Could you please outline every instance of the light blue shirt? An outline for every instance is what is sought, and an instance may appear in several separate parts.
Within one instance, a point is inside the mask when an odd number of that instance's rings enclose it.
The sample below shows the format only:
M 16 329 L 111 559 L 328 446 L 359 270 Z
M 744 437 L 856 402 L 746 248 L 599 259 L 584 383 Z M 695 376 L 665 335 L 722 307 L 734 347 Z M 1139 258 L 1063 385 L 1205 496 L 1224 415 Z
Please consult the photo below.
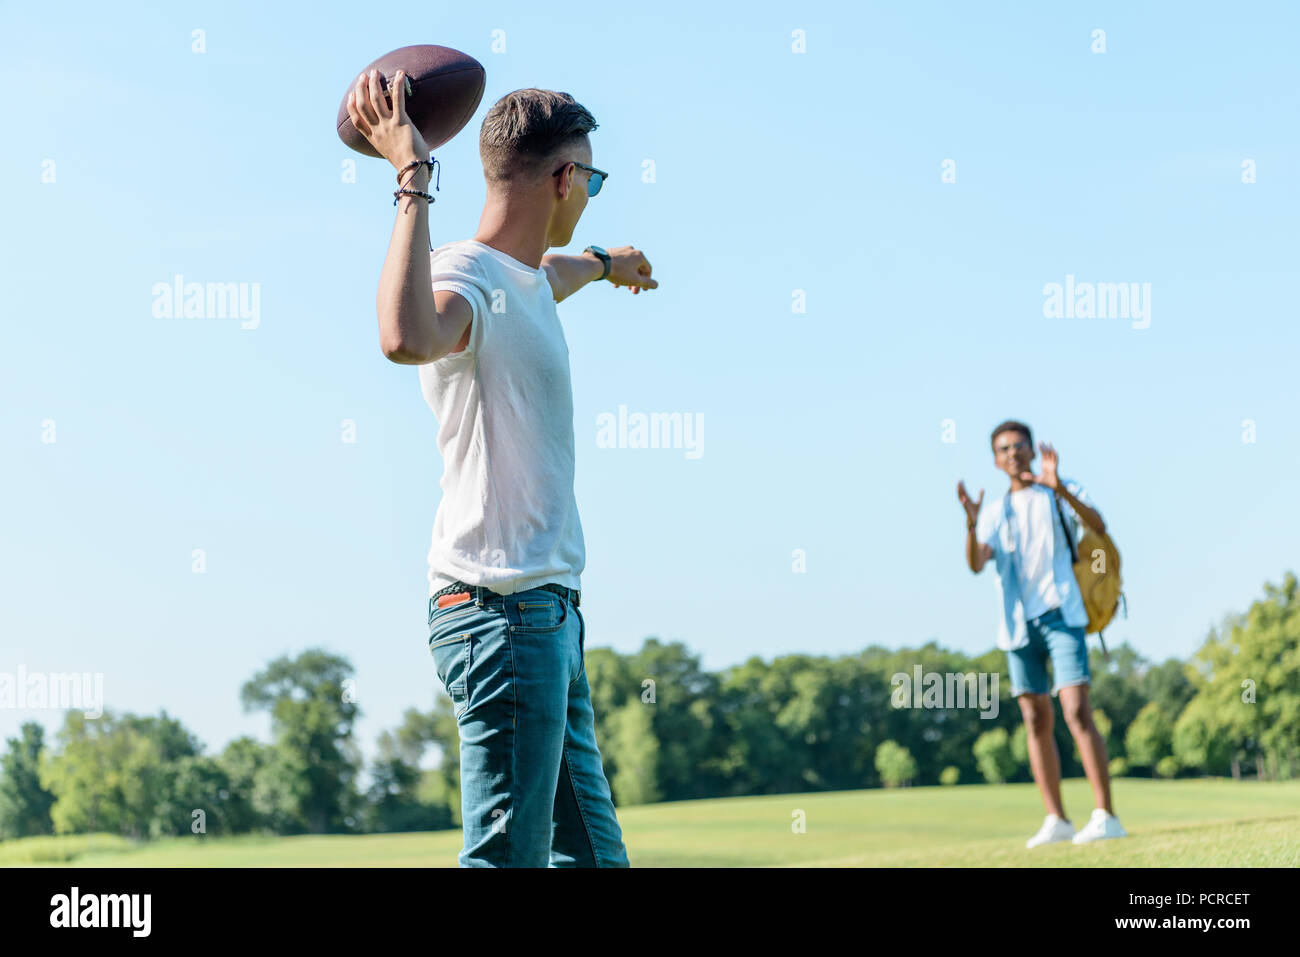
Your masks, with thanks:
M 977 542 L 992 547 L 1002 612 L 998 625 L 997 646 L 1004 651 L 1021 648 L 1029 644 L 1017 566 L 1017 519 L 1006 495 L 983 506 L 977 520 L 976 533 Z M 1063 619 L 1069 626 L 1086 627 L 1089 619 L 1073 572 L 1070 546 L 1055 505 L 1051 500 L 1053 492 L 1044 486 L 1034 485 L 1031 492 L 1045 497 L 1053 527 L 1050 543 L 1052 576 Z M 1071 506 L 1062 499 L 1058 499 L 1076 545 L 1082 533 L 1082 522 Z M 1061 477 L 1060 482 L 1080 503 L 1093 507 L 1084 489 L 1078 482 Z

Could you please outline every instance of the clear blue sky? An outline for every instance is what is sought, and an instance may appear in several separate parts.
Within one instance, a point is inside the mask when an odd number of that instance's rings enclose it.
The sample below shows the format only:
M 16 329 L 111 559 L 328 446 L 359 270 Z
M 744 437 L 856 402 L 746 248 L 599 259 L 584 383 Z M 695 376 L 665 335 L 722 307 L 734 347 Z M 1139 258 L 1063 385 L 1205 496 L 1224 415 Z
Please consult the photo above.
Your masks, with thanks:
M 403 8 L 225 3 L 0 7 L 0 71 L 9 111 L 0 175 L 3 191 L 4 348 L 0 350 L 1 536 L 0 671 L 102 671 L 110 708 L 177 715 L 214 750 L 242 732 L 268 738 L 267 719 L 239 711 L 239 686 L 271 658 L 319 644 L 356 665 L 363 749 L 408 706 L 430 707 L 438 684 L 425 645 L 425 561 L 442 468 L 414 369 L 388 364 L 379 349 L 373 300 L 393 218 L 391 167 L 359 158 L 356 183 L 343 183 L 334 111 L 359 67 L 395 46 L 433 41 L 469 52 L 487 67 L 487 93 L 472 123 L 446 148 L 432 220 L 435 244 L 473 235 L 484 196 L 476 132 L 495 98 L 527 85 L 569 91 L 595 113 L 594 163 L 613 174 L 580 223 L 572 246 L 634 244 L 646 251 L 662 286 L 648 295 L 592 286 L 561 305 L 573 370 L 589 645 L 633 651 L 647 635 L 686 642 L 710 668 L 792 652 L 835 654 L 935 640 L 974 653 L 994 644 L 995 584 L 964 569 L 956 480 L 998 493 L 987 430 L 1004 417 L 1021 417 L 1060 449 L 1062 474 L 1082 480 L 1107 519 L 1123 555 L 1131 616 L 1110 632 L 1154 659 L 1190 655 L 1212 625 L 1297 564 L 1296 474 L 1300 444 L 1296 240 L 1300 194 L 1295 7 L 1107 3 L 1018 5 L 802 3 L 622 6 L 477 3 Z M 704 454 L 596 447 L 596 417 L 619 408 L 702 415 Z M 1152 324 L 1043 317 L 1043 285 L 1078 281 L 1151 283 Z M 154 319 L 152 287 L 179 274 L 188 281 L 258 283 L 261 321 Z M 34 716 L 54 730 L 62 715 L 0 710 L 0 735 Z M 791 573 L 792 550 L 806 550 L 807 574 Z M 206 550 L 207 573 L 191 573 L 193 549 Z M 1255 160 L 1258 182 L 1241 183 L 1242 160 Z M 807 313 L 791 313 L 793 290 L 806 290 Z M 957 442 L 941 442 L 942 420 L 955 420 Z M 945 159 L 956 161 L 957 183 L 940 182 Z M 206 53 L 192 53 L 192 30 L 205 30 Z M 1106 30 L 1106 53 L 1090 52 L 1096 28 Z M 792 31 L 802 29 L 808 52 L 792 54 Z M 339 440 L 345 419 L 356 422 L 357 442 Z

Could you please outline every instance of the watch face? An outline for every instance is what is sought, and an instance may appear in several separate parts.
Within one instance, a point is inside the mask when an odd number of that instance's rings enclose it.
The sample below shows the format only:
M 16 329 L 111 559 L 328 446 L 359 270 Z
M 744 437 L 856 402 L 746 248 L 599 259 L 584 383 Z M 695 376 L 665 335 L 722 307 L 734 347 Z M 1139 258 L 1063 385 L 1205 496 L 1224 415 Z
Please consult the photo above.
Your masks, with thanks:
M 598 257 L 602 257 L 607 255 L 606 250 L 598 246 L 592 245 L 587 248 L 592 250 Z

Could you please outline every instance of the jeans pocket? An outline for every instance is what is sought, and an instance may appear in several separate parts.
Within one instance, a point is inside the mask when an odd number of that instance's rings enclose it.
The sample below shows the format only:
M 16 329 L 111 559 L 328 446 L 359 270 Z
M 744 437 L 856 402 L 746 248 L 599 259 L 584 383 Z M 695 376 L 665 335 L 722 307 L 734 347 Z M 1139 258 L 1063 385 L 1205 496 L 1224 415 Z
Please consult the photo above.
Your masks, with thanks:
M 429 625 L 431 634 L 440 630 L 450 624 L 459 620 L 466 619 L 481 611 L 472 598 L 459 603 L 441 608 L 435 608 L 429 618 Z
M 473 661 L 473 651 L 475 639 L 472 633 L 462 633 L 436 639 L 430 642 L 430 650 L 438 677 L 452 701 L 454 714 L 458 719 L 467 707 L 470 693 L 470 677 Z
M 568 603 L 560 598 L 548 592 L 541 592 L 542 597 L 538 597 L 536 592 L 522 592 L 517 596 L 510 596 L 506 601 L 506 609 L 512 631 L 527 633 L 542 633 L 558 631 L 566 623 L 568 616 Z

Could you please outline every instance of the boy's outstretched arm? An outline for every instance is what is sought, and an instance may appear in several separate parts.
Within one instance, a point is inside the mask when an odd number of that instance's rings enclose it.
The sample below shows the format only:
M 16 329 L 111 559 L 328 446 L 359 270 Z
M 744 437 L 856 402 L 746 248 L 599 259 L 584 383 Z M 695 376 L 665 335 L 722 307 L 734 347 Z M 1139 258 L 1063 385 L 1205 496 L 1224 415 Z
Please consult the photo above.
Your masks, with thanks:
M 598 279 L 603 271 L 603 262 L 594 255 L 585 252 L 579 255 L 549 254 L 542 257 L 542 266 L 546 271 L 552 288 L 554 301 L 560 302 L 587 284 Z M 656 289 L 659 283 L 651 277 L 651 266 L 643 253 L 631 246 L 607 249 L 612 262 L 608 280 L 618 286 L 626 286 L 636 294 L 642 289 Z

